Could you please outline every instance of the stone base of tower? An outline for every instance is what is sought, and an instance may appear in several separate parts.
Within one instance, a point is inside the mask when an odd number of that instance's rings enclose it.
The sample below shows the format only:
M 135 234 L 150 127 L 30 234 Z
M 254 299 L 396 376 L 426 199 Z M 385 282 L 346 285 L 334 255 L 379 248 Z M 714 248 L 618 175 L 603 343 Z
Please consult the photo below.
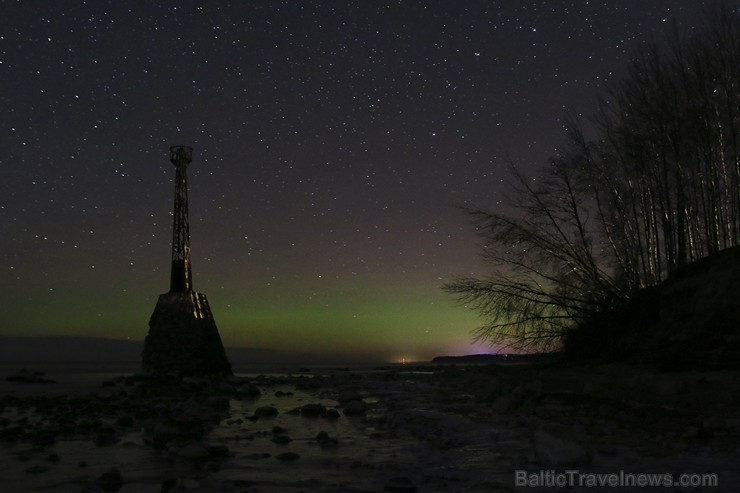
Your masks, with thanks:
M 149 323 L 149 331 L 144 343 L 142 359 L 144 371 L 151 372 L 184 375 L 232 375 L 231 366 L 227 358 L 205 294 L 189 291 L 163 293 L 159 298 Z

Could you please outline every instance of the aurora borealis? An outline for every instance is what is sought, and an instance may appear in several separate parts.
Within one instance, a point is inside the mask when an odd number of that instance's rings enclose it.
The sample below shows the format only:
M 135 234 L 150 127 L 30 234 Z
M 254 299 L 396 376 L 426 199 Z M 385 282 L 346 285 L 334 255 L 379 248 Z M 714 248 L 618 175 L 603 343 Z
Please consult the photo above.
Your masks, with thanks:
M 704 2 L 684 1 L 371 1 L 130 2 L 126 1 L 4 2 L 0 30 L 0 134 L 3 146 L 0 155 L 0 295 L 3 311 L 0 335 L 74 335 L 143 340 L 157 296 L 168 287 L 174 169 L 167 159 L 170 144 L 194 147 L 193 164 L 188 168 L 194 289 L 207 294 L 225 345 L 327 354 L 354 354 L 369 359 L 393 361 L 481 351 L 468 343 L 478 316 L 451 301 L 439 287 L 456 275 L 483 274 L 475 233 L 459 207 L 468 203 L 495 208 L 506 191 L 507 156 L 528 171 L 544 164 L 562 138 L 565 111 L 588 112 L 605 85 L 623 70 L 631 52 L 642 43 L 663 39 L 674 23 L 683 30 L 703 21 Z

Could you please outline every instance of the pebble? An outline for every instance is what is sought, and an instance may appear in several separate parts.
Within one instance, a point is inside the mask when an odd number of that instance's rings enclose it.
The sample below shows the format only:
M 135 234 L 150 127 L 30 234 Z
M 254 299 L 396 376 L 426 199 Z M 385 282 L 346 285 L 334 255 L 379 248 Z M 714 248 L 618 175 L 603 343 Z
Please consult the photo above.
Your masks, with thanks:
M 384 491 L 391 493 L 415 493 L 419 490 L 410 479 L 406 477 L 394 477 L 389 480 L 384 487 Z
M 300 408 L 300 412 L 302 416 L 307 417 L 315 417 L 324 415 L 326 412 L 326 407 L 320 404 L 306 404 Z
M 289 443 L 293 440 L 290 436 L 283 434 L 279 434 L 281 435 L 276 435 L 271 438 L 272 442 L 282 445 Z
M 207 447 L 208 455 L 211 458 L 220 458 L 227 457 L 230 451 L 228 447 L 223 445 L 211 445 Z
M 275 417 L 278 413 L 278 409 L 273 406 L 260 406 L 255 411 L 255 416 L 260 417 Z
M 244 384 L 239 388 L 238 392 L 241 396 L 248 397 L 257 397 L 261 395 L 261 390 L 256 385 L 252 384 Z
M 121 474 L 119 470 L 115 468 L 112 468 L 105 472 L 97 478 L 96 483 L 104 492 L 117 492 L 122 486 L 124 482 Z
M 46 378 L 44 372 L 32 372 L 25 369 L 21 369 L 14 375 L 9 376 L 4 379 L 8 382 L 21 383 L 57 383 L 54 380 Z
M 297 460 L 300 458 L 300 454 L 293 452 L 284 452 L 282 453 L 277 455 L 276 458 L 281 461 L 285 462 L 289 462 Z
M 322 430 L 317 434 L 316 439 L 322 449 L 334 448 L 338 446 L 338 440 L 329 436 L 328 432 Z

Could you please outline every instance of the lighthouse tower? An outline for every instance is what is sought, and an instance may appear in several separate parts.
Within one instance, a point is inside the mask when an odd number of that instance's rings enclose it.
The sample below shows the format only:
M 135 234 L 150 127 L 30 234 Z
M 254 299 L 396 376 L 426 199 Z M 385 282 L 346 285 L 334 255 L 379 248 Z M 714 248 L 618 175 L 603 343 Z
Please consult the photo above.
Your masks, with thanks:
M 190 241 L 188 211 L 188 191 L 186 170 L 192 159 L 192 148 L 187 146 L 172 146 L 170 150 L 170 160 L 176 169 L 170 288 L 169 292 L 160 295 L 157 304 L 149 322 L 149 331 L 144 344 L 142 359 L 144 371 L 182 375 L 198 375 L 231 374 L 231 367 L 226 357 L 218 331 L 205 294 L 193 291 L 190 251 Z
M 192 148 L 185 146 L 170 147 L 170 160 L 176 169 L 173 226 L 171 274 L 170 292 L 192 291 L 192 278 L 190 256 L 190 242 L 188 208 L 187 168 L 192 160 Z

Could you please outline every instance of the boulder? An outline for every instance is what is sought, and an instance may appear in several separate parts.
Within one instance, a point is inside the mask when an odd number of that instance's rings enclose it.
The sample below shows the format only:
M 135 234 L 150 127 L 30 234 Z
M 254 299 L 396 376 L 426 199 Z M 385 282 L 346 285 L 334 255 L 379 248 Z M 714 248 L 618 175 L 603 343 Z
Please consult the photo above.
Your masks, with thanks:
M 228 447 L 224 445 L 209 445 L 207 448 L 209 458 L 223 458 L 229 455 L 230 451 Z
M 6 377 L 6 381 L 10 382 L 21 383 L 57 383 L 54 380 L 46 378 L 44 372 L 32 372 L 26 369 L 20 369 L 16 374 Z
M 100 475 L 96 480 L 96 484 L 103 492 L 118 492 L 124 483 L 121 473 L 118 469 L 113 468 Z
M 301 407 L 300 410 L 301 415 L 305 417 L 315 417 L 324 415 L 326 412 L 326 407 L 320 404 L 306 404 Z
M 338 440 L 330 436 L 327 432 L 322 430 L 316 435 L 316 440 L 322 449 L 334 448 L 338 446 Z
M 281 461 L 286 462 L 291 462 L 299 459 L 300 455 L 294 452 L 285 452 L 277 455 L 276 458 Z
M 238 389 L 238 395 L 245 397 L 259 397 L 261 394 L 261 390 L 257 385 L 249 383 L 243 383 Z
M 348 402 L 345 406 L 343 410 L 344 414 L 348 416 L 355 415 L 360 415 L 365 413 L 367 409 L 367 405 L 364 401 L 360 400 L 355 400 Z
M 289 443 L 293 440 L 292 439 L 291 437 L 285 434 L 281 434 L 277 435 L 274 435 L 271 440 L 272 442 L 277 444 L 280 445 L 284 445 Z
M 278 413 L 278 409 L 273 406 L 260 406 L 255 411 L 255 416 L 260 417 L 275 417 Z

